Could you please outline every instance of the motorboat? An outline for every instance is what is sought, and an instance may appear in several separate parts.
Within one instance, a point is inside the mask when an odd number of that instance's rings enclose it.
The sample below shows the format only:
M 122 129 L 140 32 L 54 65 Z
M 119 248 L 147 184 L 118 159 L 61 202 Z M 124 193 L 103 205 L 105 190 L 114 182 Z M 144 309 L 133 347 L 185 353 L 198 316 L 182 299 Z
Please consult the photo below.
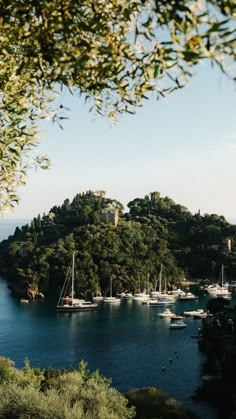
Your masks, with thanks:
M 184 318 L 184 316 L 174 314 L 171 316 L 171 320 L 183 320 Z
M 202 309 L 196 309 L 198 310 L 186 311 L 183 312 L 184 316 L 198 318 L 206 318 L 207 316 L 207 312 L 203 312 L 205 311 Z
M 190 292 L 186 292 L 184 295 L 180 295 L 178 298 L 178 300 L 197 300 L 198 298 L 199 297 Z
M 172 312 L 171 311 L 171 310 L 167 308 L 168 309 L 166 309 L 161 313 L 158 314 L 158 316 L 162 318 L 167 318 L 165 317 L 170 318 L 171 318 L 176 314 Z
M 181 320 L 177 320 L 175 321 L 170 323 L 169 326 L 170 329 L 180 329 L 188 327 L 186 326 L 188 325 Z
M 105 298 L 101 295 L 99 296 L 94 296 L 93 299 L 95 301 L 101 301 Z
M 157 299 L 150 299 L 148 303 L 151 306 L 157 306 L 161 307 L 162 306 L 173 305 L 175 302 L 165 297 L 161 297 Z

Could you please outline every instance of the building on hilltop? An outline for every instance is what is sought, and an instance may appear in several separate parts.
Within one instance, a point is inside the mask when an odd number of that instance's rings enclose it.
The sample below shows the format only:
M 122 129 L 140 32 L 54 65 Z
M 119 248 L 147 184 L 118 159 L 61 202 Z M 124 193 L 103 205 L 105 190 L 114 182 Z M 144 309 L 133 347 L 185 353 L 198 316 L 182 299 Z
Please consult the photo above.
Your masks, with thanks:
M 109 203 L 102 211 L 100 216 L 100 220 L 105 223 L 110 224 L 117 226 L 119 219 L 119 208 L 114 205 L 115 204 Z
M 106 194 L 106 191 L 100 190 L 96 191 L 94 193 L 95 196 L 100 196 L 98 197 L 104 198 Z
M 151 201 L 158 201 L 160 198 L 160 193 L 155 191 L 156 192 L 152 192 L 150 193 L 151 199 Z

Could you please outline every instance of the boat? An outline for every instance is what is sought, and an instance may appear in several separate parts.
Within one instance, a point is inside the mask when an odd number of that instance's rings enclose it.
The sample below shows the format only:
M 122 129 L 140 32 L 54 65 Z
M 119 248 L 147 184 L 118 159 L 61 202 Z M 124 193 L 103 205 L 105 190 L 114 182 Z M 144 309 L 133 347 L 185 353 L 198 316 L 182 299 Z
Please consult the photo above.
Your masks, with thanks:
M 164 282 L 164 290 L 162 290 L 162 280 L 163 266 L 161 263 L 161 265 L 158 282 L 159 282 L 159 291 L 155 290 L 151 292 L 151 297 L 152 299 L 156 299 L 165 298 L 169 300 L 167 301 L 171 301 L 174 302 L 176 297 L 176 296 L 171 294 L 167 292 L 167 282 L 166 277 L 165 275 Z
M 187 293 L 186 292 L 179 288 L 178 289 L 174 289 L 174 290 L 168 292 L 168 294 L 175 297 L 176 298 L 180 297 L 178 296 L 183 296 Z
M 169 326 L 170 329 L 180 329 L 188 327 L 186 326 L 188 325 L 181 320 L 177 320 L 175 321 L 170 323 Z
M 220 281 L 221 283 L 209 285 L 206 289 L 206 290 L 210 296 L 215 297 L 222 297 L 226 299 L 230 299 L 232 294 L 231 293 L 228 289 L 229 284 L 225 284 L 224 281 L 224 265 L 222 264 L 220 275 Z
M 196 319 L 201 318 L 205 318 L 209 315 L 208 314 L 207 312 L 199 312 L 201 313 L 197 312 L 193 314 L 193 318 L 197 318 Z
M 143 301 L 141 302 L 149 300 L 149 296 L 146 292 L 145 289 L 143 292 L 135 293 L 133 297 L 133 300 L 138 301 Z
M 132 299 L 133 298 L 133 294 L 128 292 L 123 292 L 120 294 L 118 295 L 123 299 Z
M 163 312 L 158 314 L 158 316 L 162 318 L 167 318 L 165 317 L 169 318 L 172 318 L 175 314 L 176 313 L 172 313 L 170 309 L 166 308 Z
M 178 298 L 178 300 L 197 300 L 198 298 L 199 297 L 190 292 L 186 292 L 184 295 L 180 295 Z
M 184 316 L 174 314 L 171 316 L 171 320 L 183 320 L 184 318 Z
M 160 297 L 156 299 L 150 299 L 148 303 L 151 306 L 157 306 L 161 307 L 162 306 L 173 305 L 174 303 L 175 302 L 166 297 Z
M 100 295 L 101 296 L 96 295 L 98 296 L 94 296 L 93 299 L 95 301 L 102 301 L 104 297 Z
M 146 292 L 146 288 L 145 287 L 144 291 L 140 291 L 136 293 L 134 293 L 133 298 L 133 300 L 138 301 L 142 301 L 140 302 L 144 303 L 148 301 L 150 297 L 149 292 L 149 273 L 147 276 L 147 288 L 148 292 Z M 140 288 L 140 279 L 139 281 L 139 290 Z
M 203 312 L 205 311 L 202 309 L 196 309 L 198 310 L 186 311 L 183 312 L 184 316 L 186 316 L 196 318 L 206 318 L 207 316 L 207 312 Z
M 69 268 L 67 273 L 66 278 L 64 283 L 57 303 L 56 310 L 59 312 L 74 312 L 94 310 L 97 309 L 98 305 L 89 301 L 85 301 L 84 299 L 80 299 L 74 298 L 74 290 L 75 268 L 75 254 L 73 251 L 72 259 L 72 263 Z
M 119 298 L 112 296 L 112 276 L 110 279 L 110 296 L 106 297 L 103 298 L 103 302 L 105 303 L 112 304 L 120 304 L 121 301 L 120 298 Z

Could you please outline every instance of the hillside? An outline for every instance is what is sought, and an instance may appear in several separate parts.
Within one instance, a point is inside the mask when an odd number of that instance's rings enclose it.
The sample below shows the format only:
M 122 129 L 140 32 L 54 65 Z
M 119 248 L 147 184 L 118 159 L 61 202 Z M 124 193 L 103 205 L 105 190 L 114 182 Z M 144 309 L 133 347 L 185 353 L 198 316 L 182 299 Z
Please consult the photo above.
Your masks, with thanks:
M 45 215 L 34 218 L 30 224 L 16 229 L 14 235 L 0 244 L 0 271 L 10 282 L 12 287 L 18 295 L 26 295 L 29 289 L 32 295 L 41 292 L 45 294 L 58 294 L 64 280 L 71 258 L 72 251 L 76 251 L 76 294 L 91 294 L 106 293 L 111 275 L 115 292 L 126 290 L 133 291 L 146 286 L 148 274 L 150 279 L 150 286 L 154 289 L 162 263 L 170 288 L 184 277 L 193 278 L 217 278 L 221 263 L 226 264 L 226 274 L 229 280 L 236 275 L 236 257 L 234 251 L 234 245 L 236 237 L 236 226 L 229 224 L 223 216 L 192 214 L 185 208 L 167 197 L 162 198 L 157 191 L 143 198 L 137 198 L 128 204 L 129 211 L 124 214 L 122 204 L 114 199 L 106 198 L 103 190 L 96 193 L 90 191 L 75 196 L 71 203 L 67 198 L 61 206 L 55 206 Z

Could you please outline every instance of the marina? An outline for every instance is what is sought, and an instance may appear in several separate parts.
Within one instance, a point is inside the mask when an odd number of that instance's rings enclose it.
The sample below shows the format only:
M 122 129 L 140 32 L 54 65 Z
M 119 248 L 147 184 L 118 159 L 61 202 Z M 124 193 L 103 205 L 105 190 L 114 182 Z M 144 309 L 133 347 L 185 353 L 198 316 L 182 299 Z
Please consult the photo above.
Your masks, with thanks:
M 113 384 L 119 391 L 125 391 L 134 387 L 157 386 L 184 403 L 198 413 L 200 418 L 216 419 L 214 410 L 205 403 L 197 403 L 192 400 L 192 396 L 201 382 L 201 372 L 204 356 L 199 352 L 197 340 L 190 337 L 198 335 L 201 319 L 184 318 L 187 327 L 174 331 L 169 329 L 170 319 L 158 317 L 164 311 L 166 307 L 151 307 L 147 305 L 142 305 L 139 301 L 128 299 L 122 299 L 120 304 L 106 304 L 98 300 L 98 309 L 94 311 L 71 312 L 57 313 L 55 309 L 56 305 L 55 298 L 48 298 L 30 301 L 29 304 L 21 304 L 19 300 L 13 298 L 5 282 L 1 279 L 0 284 L 0 354 L 13 360 L 17 367 L 22 367 L 26 356 L 30 361 L 32 367 L 42 367 L 69 368 L 77 366 L 82 358 L 86 361 L 90 370 L 98 369 L 105 376 L 112 379 Z M 176 301 L 175 305 L 170 308 L 175 315 L 181 313 L 185 310 L 196 309 L 200 306 L 204 308 L 207 301 L 207 296 L 201 296 L 198 301 Z M 167 362 L 169 358 L 173 359 L 172 363 Z

